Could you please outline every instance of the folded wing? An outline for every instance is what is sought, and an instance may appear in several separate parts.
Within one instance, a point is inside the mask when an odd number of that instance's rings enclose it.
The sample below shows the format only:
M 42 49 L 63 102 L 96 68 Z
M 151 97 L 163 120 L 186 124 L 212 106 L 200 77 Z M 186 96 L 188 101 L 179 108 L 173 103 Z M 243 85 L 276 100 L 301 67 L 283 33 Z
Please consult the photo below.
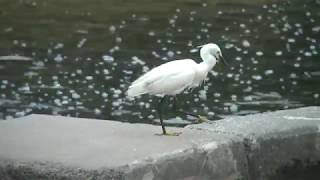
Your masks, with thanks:
M 178 93 L 191 86 L 196 74 L 195 68 L 197 64 L 193 60 L 188 59 L 182 60 L 172 61 L 161 65 L 153 69 L 142 76 L 132 83 L 128 90 L 128 96 L 136 96 L 147 93 L 151 94 L 160 95 L 174 95 Z

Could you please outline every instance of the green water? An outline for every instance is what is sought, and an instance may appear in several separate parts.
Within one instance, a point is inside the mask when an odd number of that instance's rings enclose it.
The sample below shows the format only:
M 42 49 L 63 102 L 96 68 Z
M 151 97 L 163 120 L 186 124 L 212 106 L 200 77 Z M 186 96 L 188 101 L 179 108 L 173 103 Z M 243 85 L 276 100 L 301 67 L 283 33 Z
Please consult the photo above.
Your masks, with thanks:
M 31 61 L 1 59 L 0 64 L 0 118 L 8 119 L 34 113 L 51 114 L 78 117 L 85 117 L 123 121 L 151 123 L 156 117 L 155 108 L 158 100 L 154 97 L 146 95 L 133 101 L 126 98 L 125 91 L 131 82 L 151 68 L 173 59 L 191 58 L 201 62 L 196 46 L 211 42 L 219 44 L 230 66 L 217 65 L 210 74 L 205 85 L 194 90 L 178 96 L 178 104 L 181 109 L 215 119 L 219 116 L 240 115 L 320 104 L 319 96 L 320 90 L 320 63 L 319 58 L 320 42 L 320 4 L 316 1 L 215 1 L 181 0 L 160 2 L 143 0 L 135 2 L 128 1 L 80 0 L 38 0 L 34 1 L 0 0 L 0 57 L 16 55 L 32 58 Z M 166 112 L 167 119 L 175 116 L 168 105 Z

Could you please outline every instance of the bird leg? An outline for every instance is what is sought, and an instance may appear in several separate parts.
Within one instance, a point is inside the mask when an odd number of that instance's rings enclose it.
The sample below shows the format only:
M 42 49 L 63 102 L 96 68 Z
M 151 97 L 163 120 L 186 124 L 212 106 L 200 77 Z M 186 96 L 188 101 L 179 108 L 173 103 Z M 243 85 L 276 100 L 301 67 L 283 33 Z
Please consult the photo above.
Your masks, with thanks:
M 166 96 L 164 96 L 160 99 L 159 103 L 157 111 L 158 109 L 159 120 L 160 118 L 160 123 L 162 127 L 163 134 L 165 135 L 166 133 L 165 127 L 163 123 L 163 119 L 162 114 L 163 106 L 162 108 L 163 104 L 164 100 L 165 100 Z
M 175 96 L 173 100 L 174 101 L 173 104 L 173 109 L 175 110 L 176 114 L 177 112 L 181 114 L 186 115 L 192 116 L 198 119 L 198 123 L 199 121 L 200 123 L 209 121 L 207 117 L 199 115 L 189 112 L 183 111 L 177 108 L 177 97 Z
M 163 104 L 165 100 L 166 96 L 165 96 L 161 98 L 159 102 L 158 109 L 157 108 L 158 112 L 160 121 L 160 123 L 162 127 L 163 134 L 161 135 L 172 136 L 177 136 L 181 134 L 181 132 L 168 132 L 170 133 L 166 132 L 166 131 L 163 121 L 162 111 L 163 109 Z
M 200 121 L 200 123 L 209 121 L 207 117 L 206 116 L 198 115 L 190 112 L 180 111 L 182 110 L 177 110 L 179 113 L 190 116 L 197 118 L 199 124 Z

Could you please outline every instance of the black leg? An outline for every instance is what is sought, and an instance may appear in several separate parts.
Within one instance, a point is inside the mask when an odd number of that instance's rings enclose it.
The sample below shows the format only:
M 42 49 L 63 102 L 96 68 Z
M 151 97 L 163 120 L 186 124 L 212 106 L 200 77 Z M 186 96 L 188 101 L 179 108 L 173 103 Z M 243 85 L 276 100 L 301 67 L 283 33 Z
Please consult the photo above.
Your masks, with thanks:
M 175 96 L 173 96 L 173 103 L 172 107 L 176 113 L 178 111 L 177 102 L 177 97 Z
M 185 115 L 193 116 L 194 117 L 201 121 L 205 121 L 200 118 L 204 118 L 203 117 L 193 113 L 184 111 L 178 108 L 177 105 L 177 97 L 174 97 L 173 108 L 176 114 L 179 113 Z
M 164 135 L 167 134 L 165 128 L 164 124 L 163 123 L 162 110 L 163 106 L 162 108 L 165 98 L 167 97 L 165 96 L 164 96 L 160 99 L 158 107 L 158 112 L 160 121 L 162 128 L 163 133 Z
M 193 113 L 180 110 L 177 110 L 177 112 L 182 113 L 180 114 L 192 116 L 196 118 L 197 118 L 200 116 Z
M 177 97 L 175 95 L 173 98 L 173 106 L 172 107 L 173 109 L 176 114 L 179 113 L 184 115 L 188 115 L 196 117 L 198 117 L 198 115 L 192 114 L 194 113 L 186 112 L 184 111 L 179 109 L 177 103 L 178 105 L 177 101 Z

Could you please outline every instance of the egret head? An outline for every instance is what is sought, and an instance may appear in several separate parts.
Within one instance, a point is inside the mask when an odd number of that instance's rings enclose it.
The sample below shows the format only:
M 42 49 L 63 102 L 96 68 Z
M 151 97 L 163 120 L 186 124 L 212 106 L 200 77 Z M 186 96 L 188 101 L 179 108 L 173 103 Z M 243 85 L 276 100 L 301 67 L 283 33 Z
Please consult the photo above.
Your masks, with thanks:
M 228 65 L 225 59 L 223 58 L 221 50 L 218 45 L 213 43 L 208 43 L 210 44 L 206 44 L 202 46 L 200 46 L 201 48 L 200 53 L 201 57 L 205 60 L 208 55 L 213 56 L 217 62 L 223 61 L 221 62 L 225 65 Z

